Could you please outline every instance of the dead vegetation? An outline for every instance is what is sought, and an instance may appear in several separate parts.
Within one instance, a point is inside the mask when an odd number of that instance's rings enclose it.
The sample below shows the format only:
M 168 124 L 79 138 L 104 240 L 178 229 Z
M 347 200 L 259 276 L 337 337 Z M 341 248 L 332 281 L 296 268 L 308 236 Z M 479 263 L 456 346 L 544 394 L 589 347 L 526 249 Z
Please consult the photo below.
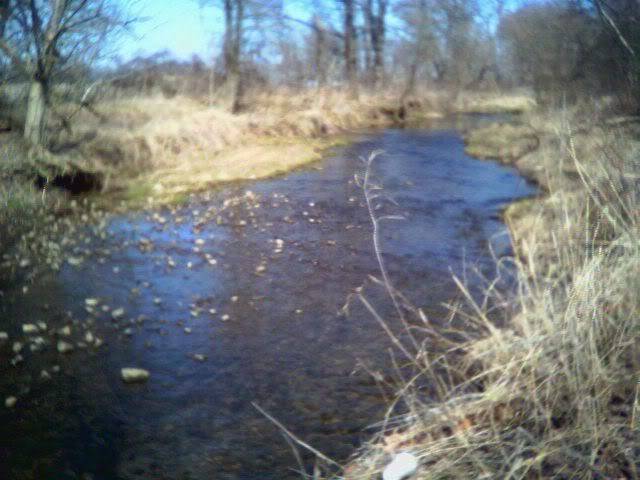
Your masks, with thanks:
M 460 286 L 469 304 L 454 312 L 468 327 L 457 333 L 465 340 L 454 344 L 443 338 L 415 346 L 406 340 L 402 348 L 413 353 L 409 364 L 416 374 L 399 383 L 394 404 L 401 415 L 389 414 L 379 433 L 338 476 L 348 479 L 377 478 L 392 454 L 408 450 L 420 458 L 421 466 L 416 478 L 640 478 L 640 435 L 640 351 L 637 344 L 640 337 L 640 165 L 638 158 L 640 143 L 630 130 L 603 128 L 597 118 L 589 120 L 567 113 L 538 115 L 528 119 L 540 131 L 540 149 L 521 158 L 539 165 L 537 179 L 548 192 L 543 198 L 514 204 L 505 213 L 518 254 L 512 261 L 517 273 L 517 289 L 507 297 L 488 282 L 484 301 L 473 300 L 461 281 Z M 434 336 L 429 323 L 417 315 L 413 329 Z M 435 394 L 426 396 L 422 386 L 435 384 Z M 495 318 L 502 318 L 504 328 L 495 327 Z M 573 125 L 580 125 L 584 131 L 574 134 Z
M 186 192 L 198 190 L 219 182 L 260 178 L 288 171 L 318 158 L 321 150 L 350 134 L 365 129 L 413 123 L 440 116 L 448 111 L 444 93 L 425 92 L 400 101 L 398 92 L 362 94 L 355 100 L 346 92 L 331 89 L 294 92 L 283 89 L 248 93 L 244 96 L 252 108 L 233 115 L 226 107 L 225 98 L 198 98 L 179 94 L 169 98 L 160 94 L 102 98 L 85 109 L 71 103 L 57 107 L 47 134 L 49 149 L 37 149 L 36 161 L 25 162 L 26 166 L 38 165 L 33 174 L 41 185 L 66 186 L 75 182 L 79 192 L 85 187 L 113 193 L 130 200 L 138 200 L 141 195 L 170 201 Z M 508 97 L 506 104 L 527 103 L 527 97 Z M 486 102 L 491 99 L 485 94 L 481 101 Z M 465 93 L 465 98 L 472 99 L 473 95 Z

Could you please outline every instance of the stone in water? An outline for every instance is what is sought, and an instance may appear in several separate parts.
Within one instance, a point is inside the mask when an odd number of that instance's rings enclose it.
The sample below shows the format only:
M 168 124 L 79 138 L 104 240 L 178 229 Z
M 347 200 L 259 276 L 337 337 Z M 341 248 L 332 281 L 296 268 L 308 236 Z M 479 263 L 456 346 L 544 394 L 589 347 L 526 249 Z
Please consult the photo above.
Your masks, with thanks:
M 60 340 L 57 344 L 57 350 L 58 352 L 63 354 L 68 353 L 74 350 L 74 349 L 73 345 L 67 342 Z
M 121 368 L 121 377 L 125 383 L 138 383 L 145 382 L 150 378 L 150 373 L 146 370 L 138 368 Z
M 23 333 L 28 334 L 37 333 L 38 331 L 38 327 L 34 324 L 23 324 L 22 327 Z

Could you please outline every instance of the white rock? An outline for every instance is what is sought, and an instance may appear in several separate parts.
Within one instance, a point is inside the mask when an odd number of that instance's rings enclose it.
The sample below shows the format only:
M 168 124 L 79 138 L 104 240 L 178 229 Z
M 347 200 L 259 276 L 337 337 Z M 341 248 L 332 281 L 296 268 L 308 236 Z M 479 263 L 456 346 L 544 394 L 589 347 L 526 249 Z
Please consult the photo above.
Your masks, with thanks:
M 29 259 L 22 259 L 21 261 L 20 259 L 19 265 L 21 268 L 25 268 L 29 266 L 30 266 L 31 263 Z
M 37 321 L 38 328 L 42 331 L 46 331 L 47 329 L 47 324 L 45 322 L 41 321 L 39 321 L 38 323 Z
M 114 319 L 118 319 L 124 316 L 125 312 L 124 308 L 119 308 L 117 309 L 116 309 L 111 312 L 113 320 Z
M 83 261 L 84 260 L 80 257 L 68 257 L 67 260 L 68 263 L 73 266 L 77 266 L 81 264 Z
M 207 357 L 205 355 L 201 354 L 194 354 L 193 357 L 193 359 L 197 361 L 202 362 L 206 361 Z
M 10 396 L 5 399 L 5 407 L 8 408 L 12 408 L 16 405 L 17 401 L 17 398 L 14 396 Z
M 70 336 L 71 334 L 71 328 L 68 324 L 64 327 L 59 329 L 58 331 L 58 335 L 65 336 Z
M 33 352 L 37 352 L 41 350 L 42 350 L 46 343 L 45 339 L 43 337 L 39 336 L 34 338 L 33 337 L 33 342 L 30 346 L 30 350 Z
M 0 331 L 0 343 L 4 343 L 4 342 L 8 341 L 9 337 L 7 333 L 7 332 Z
M 383 472 L 383 480 L 402 480 L 408 478 L 416 472 L 418 467 L 418 460 L 413 454 L 406 452 L 401 452 L 403 453 L 396 454 L 391 463 L 389 463 Z
M 38 331 L 38 327 L 34 324 L 23 324 L 22 327 L 23 333 L 27 334 L 31 334 L 39 332 Z
M 121 368 L 121 376 L 124 382 L 129 383 L 135 383 L 144 382 L 148 380 L 151 374 L 146 370 L 138 368 Z
M 47 371 L 48 370 L 42 370 L 40 374 L 41 381 L 42 380 L 48 380 L 52 377 L 51 376 Z
M 89 331 L 87 331 L 84 338 L 85 338 L 86 343 L 90 344 L 94 343 L 95 339 L 94 335 Z
M 18 353 L 22 350 L 23 346 L 24 345 L 20 342 L 14 342 L 12 348 L 12 349 L 14 353 Z
M 90 306 L 97 306 L 99 302 L 100 301 L 96 298 L 86 298 L 85 301 L 85 305 Z
M 57 351 L 60 353 L 65 354 L 63 353 L 68 353 L 74 350 L 74 346 L 71 344 L 67 342 L 60 340 L 57 344 Z

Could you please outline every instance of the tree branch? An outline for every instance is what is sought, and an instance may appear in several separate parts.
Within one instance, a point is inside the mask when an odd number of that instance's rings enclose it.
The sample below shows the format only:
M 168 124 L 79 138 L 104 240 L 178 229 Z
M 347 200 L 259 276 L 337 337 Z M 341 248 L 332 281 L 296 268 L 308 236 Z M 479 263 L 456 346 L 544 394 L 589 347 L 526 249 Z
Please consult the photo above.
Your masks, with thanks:
M 4 39 L 0 38 L 0 51 L 4 52 L 9 58 L 16 67 L 21 70 L 28 75 L 30 75 L 33 73 L 32 69 L 32 65 L 27 61 L 21 59 L 18 53 L 14 50 L 11 47 Z

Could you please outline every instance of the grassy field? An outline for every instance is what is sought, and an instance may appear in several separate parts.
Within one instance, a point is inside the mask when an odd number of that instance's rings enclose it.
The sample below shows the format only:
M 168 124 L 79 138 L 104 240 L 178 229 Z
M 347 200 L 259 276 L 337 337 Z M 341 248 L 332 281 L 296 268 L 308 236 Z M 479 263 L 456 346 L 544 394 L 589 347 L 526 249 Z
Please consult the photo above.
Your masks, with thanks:
M 338 476 L 349 479 L 375 479 L 396 452 L 410 451 L 421 460 L 416 479 L 467 478 L 640 478 L 640 146 L 637 129 L 608 126 L 595 112 L 562 112 L 530 113 L 519 127 L 494 125 L 467 138 L 469 150 L 513 164 L 539 183 L 544 193 L 540 198 L 514 203 L 504 213 L 518 255 L 512 261 L 517 273 L 517 288 L 512 294 L 504 295 L 488 280 L 484 302 L 470 299 L 455 314 L 465 322 L 465 330 L 457 332 L 466 341 L 454 343 L 437 334 L 417 314 L 414 320 L 429 340 L 416 349 L 409 341 L 402 346 L 413 354 L 409 364 L 415 376 L 409 381 L 398 381 L 396 401 L 379 433 Z M 426 383 L 437 386 L 435 395 L 425 395 L 420 387 Z M 468 294 L 463 282 L 459 282 L 463 294 Z M 527 140 L 535 137 L 536 149 Z M 505 327 L 496 328 L 496 318 Z

